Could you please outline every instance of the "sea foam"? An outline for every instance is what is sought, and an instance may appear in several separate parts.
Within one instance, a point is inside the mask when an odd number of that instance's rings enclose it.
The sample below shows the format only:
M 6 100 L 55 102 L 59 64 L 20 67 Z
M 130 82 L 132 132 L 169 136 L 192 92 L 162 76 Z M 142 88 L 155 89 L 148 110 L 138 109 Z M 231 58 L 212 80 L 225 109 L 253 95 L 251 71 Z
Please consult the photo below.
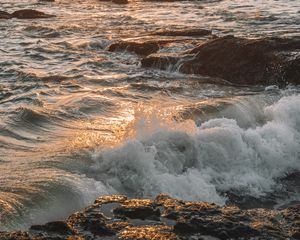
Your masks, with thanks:
M 161 192 L 167 193 L 172 196 L 190 200 L 198 200 L 214 202 L 220 204 L 225 204 L 226 198 L 222 193 L 230 191 L 245 193 L 258 197 L 277 189 L 276 180 L 293 171 L 300 171 L 300 95 L 285 96 L 275 103 L 264 108 L 265 123 L 254 127 L 244 128 L 238 125 L 236 119 L 220 118 L 211 119 L 203 123 L 192 132 L 188 132 L 165 129 L 160 129 L 152 134 L 128 141 L 118 148 L 94 153 L 93 158 L 94 164 L 90 167 L 94 178 L 101 181 L 113 192 L 126 194 L 134 196 L 152 197 Z

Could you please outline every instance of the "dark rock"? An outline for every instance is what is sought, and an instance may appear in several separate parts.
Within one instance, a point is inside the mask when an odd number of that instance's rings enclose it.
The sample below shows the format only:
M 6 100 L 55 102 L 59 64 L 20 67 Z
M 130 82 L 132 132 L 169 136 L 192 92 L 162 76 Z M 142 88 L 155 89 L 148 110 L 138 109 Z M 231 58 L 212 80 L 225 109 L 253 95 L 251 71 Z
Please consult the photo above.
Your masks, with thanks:
M 12 18 L 12 15 L 4 11 L 0 11 L 0 19 L 8 19 Z
M 159 50 L 159 46 L 157 43 L 153 42 L 146 42 L 142 43 L 136 42 L 132 42 L 120 41 L 122 42 L 115 43 L 110 45 L 108 49 L 108 50 L 112 52 L 117 51 L 125 51 L 133 52 L 140 55 L 144 55 L 145 56 L 158 51 Z
M 227 192 L 226 195 L 227 199 L 228 199 L 226 203 L 228 205 L 235 205 L 242 209 L 264 208 L 273 209 L 274 207 L 277 203 L 276 198 L 272 197 L 274 196 L 267 195 L 266 197 L 262 197 L 258 198 L 252 196 L 246 195 L 239 195 L 232 192 Z
M 12 13 L 12 17 L 22 19 L 28 19 L 45 18 L 49 18 L 54 17 L 54 15 L 50 15 L 36 10 L 28 9 L 22 9 L 24 10 L 19 10 Z
M 63 221 L 57 221 L 53 222 L 50 222 L 44 225 L 33 225 L 30 229 L 30 230 L 35 231 L 49 232 L 56 233 L 62 235 L 70 235 L 74 234 L 74 232 L 70 225 L 67 222 Z
M 128 0 L 112 0 L 113 3 L 118 4 L 128 4 Z
M 282 210 L 266 209 L 260 208 L 256 209 L 242 210 L 235 206 L 226 206 L 222 207 L 215 204 L 204 202 L 197 202 L 185 201 L 169 197 L 168 195 L 160 194 L 155 200 L 139 199 L 126 200 L 126 196 L 106 196 L 98 198 L 92 205 L 78 212 L 73 214 L 65 221 L 61 221 L 51 222 L 44 225 L 40 225 L 32 226 L 29 231 L 19 232 L 0 232 L 0 240 L 61 240 L 72 239 L 76 240 L 85 239 L 171 239 L 230 239 L 234 240 L 249 239 L 260 239 L 264 240 L 271 239 L 281 240 L 289 239 L 294 240 L 300 238 L 300 205 L 296 205 Z M 112 204 L 118 203 L 120 204 L 113 212 L 111 217 L 105 217 L 101 210 L 103 205 Z M 172 224 L 168 226 L 168 219 L 172 219 Z M 153 216 L 157 218 L 153 222 Z
M 296 84 L 300 84 L 300 38 L 288 39 L 273 38 L 257 39 L 251 39 L 239 38 L 231 36 L 227 36 L 209 41 L 187 52 L 175 56 L 151 55 L 142 60 L 142 67 L 156 67 L 162 69 L 167 69 L 170 65 L 176 65 L 177 69 L 182 73 L 204 75 L 224 79 L 234 84 L 249 85 L 259 84 L 264 85 L 268 85 L 275 84 L 280 86 L 284 86 L 289 83 Z
M 156 218 L 160 216 L 160 211 L 157 207 L 156 209 L 154 202 L 150 200 L 134 199 L 126 201 L 119 207 L 114 209 L 113 213 L 116 215 L 120 216 L 124 216 L 133 219 L 150 219 L 148 218 L 154 219 L 158 219 Z
M 188 1 L 186 0 L 145 0 L 143 1 L 156 2 L 173 2 L 184 1 Z
M 94 236 L 110 236 L 115 234 L 107 225 L 107 220 L 108 220 L 104 215 L 104 214 L 100 212 L 100 208 L 93 205 L 89 207 L 80 212 L 73 214 L 69 217 L 67 221 L 77 233 L 83 234 L 86 232 L 88 232 Z
M 143 67 L 153 67 L 158 68 L 164 70 L 166 70 L 172 67 L 173 67 L 179 62 L 180 58 L 180 57 L 170 54 L 151 54 L 151 55 L 141 60 L 141 63 Z
M 159 31 L 155 33 L 154 34 L 154 35 L 165 36 L 204 36 L 209 35 L 213 32 L 211 30 L 201 29 L 185 29 L 181 30 L 169 30 Z
M 300 231 L 296 231 L 298 232 L 294 232 L 291 237 L 294 239 L 299 240 L 300 240 Z
M 3 240 L 30 240 L 32 239 L 28 233 L 26 232 L 16 231 L 18 232 L 0 232 L 0 239 Z
M 237 224 L 229 221 L 224 220 L 217 222 L 216 219 L 211 221 L 206 218 L 196 217 L 188 220 L 180 221 L 174 226 L 174 231 L 179 234 L 183 234 L 200 233 L 206 235 L 213 236 L 222 239 L 237 239 L 241 237 L 248 239 L 259 235 L 258 231 L 242 223 Z

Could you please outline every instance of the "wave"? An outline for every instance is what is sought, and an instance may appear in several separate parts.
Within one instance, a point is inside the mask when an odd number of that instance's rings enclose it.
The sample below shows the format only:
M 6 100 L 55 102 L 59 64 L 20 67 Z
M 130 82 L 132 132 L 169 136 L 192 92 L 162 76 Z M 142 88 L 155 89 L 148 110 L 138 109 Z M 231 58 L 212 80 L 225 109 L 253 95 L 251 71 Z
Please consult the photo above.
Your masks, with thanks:
M 34 224 L 44 223 L 66 217 L 72 213 L 75 209 L 79 209 L 91 203 L 99 194 L 102 195 L 108 194 L 104 186 L 94 180 L 86 178 L 82 175 L 70 174 L 61 170 L 39 166 L 41 167 L 37 169 L 14 169 L 17 173 L 15 182 L 10 184 L 14 187 L 14 191 L 11 191 L 4 186 L 0 186 L 0 216 L 1 218 L 0 231 L 6 230 L 25 229 Z M 22 183 L 22 177 L 27 177 L 30 181 Z
M 36 25 L 37 26 L 30 26 L 25 28 L 24 30 L 27 34 L 27 36 L 35 38 L 55 38 L 60 37 L 60 33 L 54 29 L 50 27 L 48 27 Z
M 190 200 L 200 200 L 214 202 L 220 204 L 225 204 L 226 198 L 222 193 L 232 191 L 247 194 L 255 197 L 259 197 L 274 191 L 280 187 L 275 181 L 293 171 L 300 171 L 300 94 L 281 98 L 275 103 L 264 108 L 263 113 L 267 121 L 263 124 L 255 127 L 242 128 L 235 119 L 219 118 L 208 120 L 198 127 L 194 126 L 194 131 L 190 133 L 182 131 L 163 129 L 158 130 L 154 134 L 145 136 L 126 142 L 122 147 L 93 153 L 92 158 L 94 162 L 87 174 L 101 182 L 114 192 L 123 193 L 132 196 L 152 197 L 161 192 L 167 193 L 172 196 Z

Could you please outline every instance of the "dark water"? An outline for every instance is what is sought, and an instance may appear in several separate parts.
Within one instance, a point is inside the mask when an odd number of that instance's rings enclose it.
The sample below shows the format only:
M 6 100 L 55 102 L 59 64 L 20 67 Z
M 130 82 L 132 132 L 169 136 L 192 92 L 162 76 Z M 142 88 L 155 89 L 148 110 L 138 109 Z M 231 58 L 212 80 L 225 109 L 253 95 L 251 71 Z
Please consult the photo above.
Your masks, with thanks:
M 221 192 L 231 191 L 258 197 L 283 189 L 275 180 L 300 169 L 300 101 L 299 88 L 290 86 L 282 91 L 273 86 L 240 88 L 215 84 L 203 77 L 140 68 L 140 57 L 126 52 L 112 53 L 107 51 L 108 45 L 119 40 L 141 40 L 155 38 L 149 34 L 162 29 L 184 29 L 188 27 L 211 29 L 217 35 L 233 34 L 246 37 L 285 36 L 295 36 L 300 34 L 300 2 L 290 0 L 244 1 L 240 0 L 208 1 L 193 1 L 170 3 L 157 3 L 134 1 L 125 6 L 121 6 L 95 0 L 78 1 L 58 0 L 54 3 L 40 3 L 18 0 L 12 1 L 0 0 L 0 10 L 12 11 L 24 8 L 37 9 L 58 16 L 51 19 L 23 20 L 0 20 L 0 229 L 14 229 L 61 218 L 93 201 L 95 197 L 104 194 L 121 193 L 136 197 L 152 197 L 161 192 L 184 199 L 211 201 L 223 205 L 227 199 Z M 179 52 L 192 47 L 203 39 L 184 37 L 177 37 L 175 42 L 163 47 L 160 52 Z M 278 204 L 299 199 L 295 191 L 286 195 L 287 199 L 278 198 Z

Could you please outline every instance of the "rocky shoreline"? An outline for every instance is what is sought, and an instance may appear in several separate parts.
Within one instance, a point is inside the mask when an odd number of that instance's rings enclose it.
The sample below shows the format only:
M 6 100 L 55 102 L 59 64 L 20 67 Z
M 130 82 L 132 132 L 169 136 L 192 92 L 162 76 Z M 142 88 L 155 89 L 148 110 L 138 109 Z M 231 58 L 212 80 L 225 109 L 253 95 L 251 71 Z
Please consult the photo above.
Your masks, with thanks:
M 222 82 L 226 81 L 228 85 L 233 84 L 237 86 L 254 85 L 276 85 L 280 87 L 284 87 L 290 84 L 298 85 L 300 82 L 300 37 L 294 37 L 290 38 L 270 37 L 256 39 L 237 37 L 232 35 L 218 36 L 213 35 L 212 30 L 197 28 L 188 28 L 186 29 L 161 29 L 155 32 L 151 32 L 147 33 L 143 41 L 143 37 L 130 40 L 121 40 L 110 44 L 106 50 L 110 52 L 115 52 L 126 51 L 134 53 L 140 56 L 141 67 L 146 68 L 156 68 L 162 70 L 177 71 L 184 74 L 190 74 L 208 77 Z M 24 19 L 49 18 L 56 16 L 30 9 L 23 9 L 11 13 L 0 11 L 0 19 L 9 19 L 13 18 Z M 183 42 L 190 43 L 191 40 L 194 47 L 181 52 L 167 52 L 163 50 L 170 44 L 182 43 Z M 188 37 L 183 40 L 182 37 Z
M 93 204 L 82 210 L 71 215 L 68 219 L 60 221 L 50 222 L 44 225 L 34 225 L 27 231 L 5 232 L 0 232 L 0 239 L 5 240 L 43 240 L 100 239 L 193 239 L 205 239 L 209 240 L 224 239 L 300 239 L 300 205 L 296 204 L 280 210 L 258 208 L 245 210 L 241 209 L 235 205 L 222 207 L 212 203 L 185 201 L 169 197 L 168 195 L 160 194 L 154 200 L 148 199 L 129 199 L 125 196 L 120 195 L 104 196 L 97 198 Z
M 172 68 L 176 68 L 180 73 L 189 74 L 204 75 L 223 79 L 235 84 L 258 85 L 256 84 L 267 85 L 272 85 L 285 86 L 290 83 L 295 84 L 299 84 L 300 74 L 300 39 L 267 38 L 261 39 L 250 39 L 235 37 L 229 35 L 208 41 L 186 52 L 174 55 L 154 54 L 142 59 L 142 67 L 154 67 L 165 70 Z

